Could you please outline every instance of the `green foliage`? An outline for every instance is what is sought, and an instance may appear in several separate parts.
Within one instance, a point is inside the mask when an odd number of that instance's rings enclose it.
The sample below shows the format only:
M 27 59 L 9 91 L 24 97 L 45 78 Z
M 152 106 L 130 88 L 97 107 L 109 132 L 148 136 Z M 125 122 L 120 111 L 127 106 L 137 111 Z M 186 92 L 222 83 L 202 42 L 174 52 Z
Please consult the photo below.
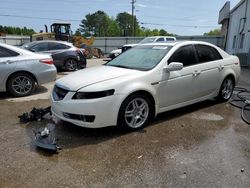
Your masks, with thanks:
M 212 36 L 217 35 L 221 35 L 221 29 L 215 29 L 210 31 L 207 33 L 202 34 L 205 36 Z
M 32 29 L 29 29 L 25 27 L 22 28 L 18 27 L 4 26 L 0 25 L 0 33 L 3 33 L 17 35 L 31 35 L 35 33 L 36 32 Z
M 135 19 L 134 20 L 135 34 L 139 32 L 138 31 L 139 27 L 140 29 L 139 24 L 135 16 L 134 18 L 133 18 L 132 15 L 131 15 L 126 12 L 122 12 L 124 13 L 119 13 L 116 18 L 116 22 L 117 22 L 120 28 L 120 36 L 133 36 L 133 30 L 132 32 L 133 25 L 132 27 L 133 19 Z
M 102 11 L 98 11 L 93 14 L 87 14 L 83 20 L 81 22 L 79 30 L 80 31 L 85 35 L 83 36 L 88 36 L 92 35 L 100 37 L 101 36 L 107 36 L 107 28 L 109 27 L 110 19 L 106 13 Z
M 148 28 L 142 27 L 140 26 L 138 21 L 136 17 L 134 17 L 134 24 L 135 30 L 133 33 L 132 28 L 133 28 L 132 24 L 133 19 L 132 15 L 126 12 L 121 13 L 117 14 L 116 18 L 111 18 L 104 12 L 100 10 L 92 14 L 88 14 L 84 17 L 86 18 L 81 21 L 80 28 L 76 31 L 78 36 L 80 31 L 81 32 L 83 36 L 87 37 L 88 36 L 108 37 L 123 36 L 133 36 L 133 34 L 136 36 L 156 36 L 158 35 L 165 36 L 167 35 L 174 36 L 173 34 L 169 33 L 163 29 L 157 30 L 159 29 L 154 29 L 152 30 Z
M 118 23 L 112 18 L 108 20 L 110 21 L 109 22 L 107 30 L 107 36 L 113 37 L 118 36 L 119 36 L 120 32 L 120 29 Z

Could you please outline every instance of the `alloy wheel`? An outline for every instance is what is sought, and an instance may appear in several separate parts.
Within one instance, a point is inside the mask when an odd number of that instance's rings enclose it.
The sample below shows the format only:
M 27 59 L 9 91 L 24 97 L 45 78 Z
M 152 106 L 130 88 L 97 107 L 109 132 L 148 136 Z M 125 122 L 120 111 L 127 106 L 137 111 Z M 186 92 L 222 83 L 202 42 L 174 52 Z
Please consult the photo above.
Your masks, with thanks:
M 33 87 L 32 81 L 31 81 L 29 77 L 23 76 L 19 76 L 15 78 L 14 78 L 12 82 L 12 87 L 15 92 L 21 95 L 25 95 L 31 91 Z
M 125 120 L 127 125 L 132 128 L 137 128 L 141 126 L 145 123 L 148 118 L 149 114 L 149 106 L 146 100 L 141 98 L 135 98 L 130 102 L 129 102 L 125 110 Z
M 65 66 L 66 70 L 71 71 L 73 71 L 77 69 L 77 63 L 74 59 L 70 59 L 66 61 L 68 62 L 65 63 Z
M 229 79 L 227 79 L 223 82 L 222 89 L 222 97 L 226 100 L 228 100 L 231 96 L 233 92 L 233 89 L 234 85 L 232 80 L 228 78 Z

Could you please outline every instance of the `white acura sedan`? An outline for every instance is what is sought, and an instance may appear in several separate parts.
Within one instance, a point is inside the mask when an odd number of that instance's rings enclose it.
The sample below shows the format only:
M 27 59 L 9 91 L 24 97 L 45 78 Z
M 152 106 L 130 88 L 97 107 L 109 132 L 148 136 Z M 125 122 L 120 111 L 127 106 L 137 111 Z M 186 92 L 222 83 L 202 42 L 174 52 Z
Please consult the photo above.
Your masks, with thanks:
M 203 42 L 187 41 L 182 42 L 143 44 L 131 49 L 104 65 L 79 71 L 64 77 L 57 81 L 51 96 L 52 114 L 58 118 L 83 127 L 96 128 L 115 125 L 131 130 L 136 130 L 142 128 L 148 124 L 157 114 L 212 98 L 216 98 L 221 101 L 226 101 L 231 97 L 234 87 L 239 78 L 240 72 L 240 66 L 239 59 L 235 56 L 231 56 L 219 48 L 211 44 Z

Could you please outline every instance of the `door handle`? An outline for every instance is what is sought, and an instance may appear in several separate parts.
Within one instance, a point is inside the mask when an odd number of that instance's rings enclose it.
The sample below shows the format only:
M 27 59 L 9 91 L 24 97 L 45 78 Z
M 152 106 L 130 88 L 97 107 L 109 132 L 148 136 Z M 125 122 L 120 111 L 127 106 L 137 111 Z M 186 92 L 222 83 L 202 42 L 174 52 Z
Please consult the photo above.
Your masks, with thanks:
M 15 62 L 8 60 L 3 63 L 5 64 L 11 64 Z
M 193 74 L 192 72 L 193 76 L 197 76 L 201 74 L 201 71 L 196 71 L 198 70 L 194 71 Z

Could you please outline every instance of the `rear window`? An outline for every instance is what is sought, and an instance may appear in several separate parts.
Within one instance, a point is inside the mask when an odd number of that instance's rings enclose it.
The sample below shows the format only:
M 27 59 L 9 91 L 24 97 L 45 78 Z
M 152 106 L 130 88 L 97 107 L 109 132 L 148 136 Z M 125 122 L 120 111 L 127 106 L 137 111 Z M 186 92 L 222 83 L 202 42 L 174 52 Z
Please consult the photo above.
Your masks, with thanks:
M 13 51 L 3 47 L 0 47 L 0 57 L 14 57 L 19 55 L 19 53 Z
M 210 46 L 204 45 L 195 45 L 196 48 L 198 53 L 199 63 L 213 61 L 217 60 L 222 59 L 222 58 L 218 51 L 214 48 Z

